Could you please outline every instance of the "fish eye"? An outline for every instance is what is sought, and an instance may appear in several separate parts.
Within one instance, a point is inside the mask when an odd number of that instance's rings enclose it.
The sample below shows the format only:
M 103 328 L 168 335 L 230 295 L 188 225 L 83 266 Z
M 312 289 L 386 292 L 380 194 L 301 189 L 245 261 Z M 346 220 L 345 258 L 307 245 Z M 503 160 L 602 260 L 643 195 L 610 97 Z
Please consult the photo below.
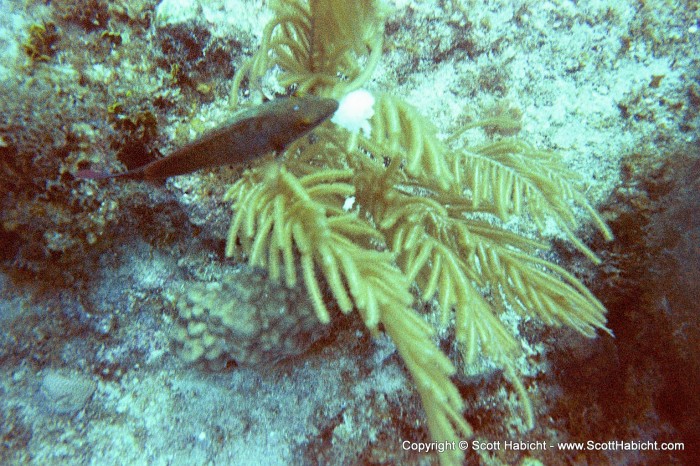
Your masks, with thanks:
M 299 111 L 300 109 L 299 105 L 297 104 L 293 106 L 293 111 Z

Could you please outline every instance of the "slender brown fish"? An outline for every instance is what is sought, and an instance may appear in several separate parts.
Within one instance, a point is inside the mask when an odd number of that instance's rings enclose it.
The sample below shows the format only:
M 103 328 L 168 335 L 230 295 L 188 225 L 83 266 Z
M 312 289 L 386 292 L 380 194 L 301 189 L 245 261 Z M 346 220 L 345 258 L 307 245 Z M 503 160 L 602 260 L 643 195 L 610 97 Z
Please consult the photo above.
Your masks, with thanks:
M 245 163 L 272 151 L 280 152 L 290 143 L 309 132 L 333 114 L 338 109 L 338 102 L 333 99 L 308 96 L 297 98 L 281 98 L 257 106 L 240 114 L 227 124 L 210 132 L 161 159 L 154 161 L 136 169 L 118 174 L 100 174 L 87 169 L 76 173 L 76 177 L 93 179 L 118 178 L 153 180 L 185 174 L 207 167 Z

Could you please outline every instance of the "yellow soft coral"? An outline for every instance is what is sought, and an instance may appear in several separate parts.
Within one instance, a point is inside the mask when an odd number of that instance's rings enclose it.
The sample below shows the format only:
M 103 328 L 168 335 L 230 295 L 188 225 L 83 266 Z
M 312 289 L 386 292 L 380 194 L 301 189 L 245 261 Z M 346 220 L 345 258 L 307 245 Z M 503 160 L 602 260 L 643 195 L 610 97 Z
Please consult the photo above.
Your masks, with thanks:
M 468 366 L 482 353 L 501 366 L 523 402 L 526 425 L 535 423 L 526 390 L 512 366 L 520 345 L 497 316 L 508 306 L 525 315 L 537 315 L 548 325 L 568 325 L 591 337 L 605 326 L 604 307 L 576 278 L 557 265 L 538 256 L 549 244 L 519 235 L 501 226 L 512 216 L 528 215 L 538 228 L 552 218 L 581 252 L 597 262 L 596 255 L 573 234 L 577 224 L 572 205 L 583 206 L 606 237 L 611 237 L 607 227 L 574 186 L 574 176 L 563 167 L 557 155 L 539 151 L 522 142 L 506 139 L 479 147 L 452 149 L 414 108 L 394 96 L 379 95 L 369 132 L 352 134 L 328 121 L 315 130 L 313 140 L 296 140 L 281 154 L 279 163 L 251 169 L 231 187 L 226 196 L 234 211 L 226 251 L 227 257 L 242 252 L 251 264 L 268 270 L 272 279 L 292 286 L 302 279 L 321 324 L 332 320 L 327 302 L 333 301 L 344 314 L 356 310 L 372 334 L 383 329 L 395 343 L 421 395 L 431 435 L 435 441 L 455 441 L 469 437 L 472 431 L 462 416 L 463 402 L 450 378 L 456 370 L 432 340 L 434 330 L 413 308 L 412 289 L 417 289 L 422 300 L 436 299 L 445 326 L 454 314 L 455 335 Z M 264 30 L 262 48 L 236 78 L 235 93 L 246 73 L 253 83 L 274 66 L 281 84 L 295 88 L 298 94 L 313 93 L 337 98 L 365 82 L 376 64 L 381 46 L 382 11 L 374 1 L 297 0 L 273 5 L 275 17 Z M 460 464 L 463 454 L 459 450 L 440 453 L 442 464 Z M 501 124 L 495 118 L 488 125 Z

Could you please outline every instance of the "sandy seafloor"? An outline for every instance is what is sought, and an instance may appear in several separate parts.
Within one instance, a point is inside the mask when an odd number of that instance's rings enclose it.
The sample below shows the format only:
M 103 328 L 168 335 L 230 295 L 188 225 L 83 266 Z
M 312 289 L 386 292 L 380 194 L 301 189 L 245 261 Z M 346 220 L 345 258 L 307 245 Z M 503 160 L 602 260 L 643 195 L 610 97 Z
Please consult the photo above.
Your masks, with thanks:
M 91 166 L 120 170 L 115 153 L 168 152 L 190 138 L 193 128 L 213 127 L 223 118 L 233 72 L 255 52 L 268 17 L 267 2 L 235 1 L 40 2 L 0 0 L 0 192 L 2 207 L 0 294 L 0 464 L 132 465 L 437 464 L 437 455 L 402 450 L 402 440 L 428 441 L 421 403 L 391 341 L 384 337 L 372 340 L 354 318 L 338 319 L 329 333 L 305 353 L 276 364 L 239 365 L 217 373 L 180 360 L 170 339 L 178 316 L 167 296 L 189 280 L 213 280 L 229 272 L 247 280 L 239 265 L 223 258 L 223 240 L 230 212 L 221 197 L 234 173 L 222 169 L 180 177 L 159 185 L 74 180 L 70 173 Z M 597 442 L 597 448 L 562 451 L 555 448 L 468 450 L 467 464 L 579 465 L 690 464 L 698 457 L 700 381 L 697 281 L 700 269 L 699 195 L 700 15 L 696 1 L 402 1 L 390 1 L 383 58 L 367 89 L 402 96 L 447 135 L 498 107 L 519 109 L 523 125 L 517 137 L 538 147 L 561 153 L 566 164 L 580 175 L 587 196 L 609 222 L 617 238 L 606 244 L 585 224 L 579 233 L 604 260 L 597 268 L 558 242 L 558 261 L 577 274 L 608 308 L 608 325 L 615 335 L 586 339 L 568 330 L 545 328 L 532 318 L 512 323 L 527 350 L 518 367 L 535 409 L 536 428 L 526 433 L 518 400 L 500 372 L 487 370 L 456 381 L 467 405 L 465 415 L 480 442 Z M 610 447 L 609 441 L 657 442 L 658 450 Z M 472 129 L 468 142 L 478 144 L 488 136 Z M 662 442 L 676 442 L 675 451 L 662 451 Z

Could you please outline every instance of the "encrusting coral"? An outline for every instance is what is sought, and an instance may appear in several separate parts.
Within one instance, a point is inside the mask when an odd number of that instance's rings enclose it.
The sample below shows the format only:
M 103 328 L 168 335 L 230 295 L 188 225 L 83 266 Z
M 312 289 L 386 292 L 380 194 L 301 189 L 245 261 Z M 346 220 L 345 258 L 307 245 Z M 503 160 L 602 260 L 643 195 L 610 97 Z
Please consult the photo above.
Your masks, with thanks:
M 180 355 L 189 362 L 202 361 L 209 369 L 221 369 L 233 361 L 241 366 L 271 363 L 302 353 L 328 332 L 327 327 L 319 326 L 310 303 L 299 289 L 289 289 L 265 279 L 262 273 L 242 272 L 219 281 L 185 283 L 182 293 L 174 293 L 172 297 L 177 307 L 179 316 L 175 339 L 178 343 Z
M 226 256 L 245 253 L 250 264 L 268 270 L 271 278 L 292 287 L 303 280 L 320 323 L 331 321 L 330 301 L 344 314 L 357 310 L 371 333 L 386 332 L 394 342 L 416 384 L 425 408 L 430 432 L 435 441 L 456 441 L 471 436 L 471 428 L 462 417 L 463 401 L 450 378 L 457 370 L 432 340 L 436 330 L 413 309 L 415 285 L 422 300 L 437 299 L 443 325 L 454 322 L 455 334 L 468 366 L 482 353 L 501 366 L 523 401 L 527 425 L 535 423 L 525 388 L 516 375 L 512 362 L 520 346 L 497 316 L 507 305 L 524 315 L 538 315 L 547 325 L 567 325 L 590 337 L 605 326 L 604 307 L 572 274 L 537 254 L 549 244 L 509 231 L 502 223 L 514 216 L 527 216 L 540 230 L 552 218 L 581 252 L 597 262 L 595 255 L 573 234 L 577 224 L 572 204 L 582 205 L 606 238 L 612 237 L 608 228 L 573 185 L 574 176 L 563 167 L 555 154 L 539 151 L 522 142 L 505 139 L 479 147 L 455 148 L 459 134 L 444 142 L 437 137 L 435 128 L 399 97 L 379 95 L 368 133 L 350 132 L 328 121 L 314 131 L 314 137 L 295 141 L 281 154 L 279 163 L 250 169 L 231 187 L 226 196 L 234 211 L 228 237 Z M 274 68 L 281 86 L 291 86 L 297 95 L 314 94 L 338 99 L 367 82 L 381 54 L 384 12 L 376 1 L 298 0 L 273 4 L 275 16 L 264 30 L 261 49 L 235 79 L 233 102 L 245 75 L 253 84 Z M 439 456 L 442 464 L 460 464 L 462 452 L 447 450 Z

